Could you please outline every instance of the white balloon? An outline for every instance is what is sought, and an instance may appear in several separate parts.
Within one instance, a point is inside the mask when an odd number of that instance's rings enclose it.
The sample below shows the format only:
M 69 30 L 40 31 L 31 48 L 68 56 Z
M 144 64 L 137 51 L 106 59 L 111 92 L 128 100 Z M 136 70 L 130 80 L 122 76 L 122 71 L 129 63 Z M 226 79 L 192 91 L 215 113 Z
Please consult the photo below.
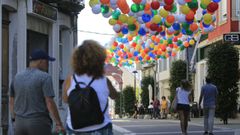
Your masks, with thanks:
M 138 17 L 138 19 L 137 19 L 140 24 L 144 24 L 144 20 L 143 22 L 142 17 Z
M 113 5 L 113 4 L 116 5 L 117 1 L 118 0 L 110 0 L 110 4 Z
M 178 4 L 181 5 L 182 5 L 186 4 L 185 0 L 178 0 Z
M 118 8 L 117 4 L 112 4 L 110 5 L 113 10 L 114 8 L 114 10 Z
M 119 24 L 115 24 L 113 27 L 113 30 L 117 33 L 121 30 L 121 26 Z
M 130 10 L 128 14 L 130 16 L 134 16 L 134 13 Z
M 101 11 L 101 5 L 99 4 L 97 4 L 92 7 L 92 12 L 95 14 L 99 14 Z
M 140 11 L 136 13 L 138 17 L 139 16 L 142 16 L 144 13 L 144 11 Z
M 102 14 L 105 18 L 109 18 L 112 14 L 112 12 L 110 10 L 108 13 Z

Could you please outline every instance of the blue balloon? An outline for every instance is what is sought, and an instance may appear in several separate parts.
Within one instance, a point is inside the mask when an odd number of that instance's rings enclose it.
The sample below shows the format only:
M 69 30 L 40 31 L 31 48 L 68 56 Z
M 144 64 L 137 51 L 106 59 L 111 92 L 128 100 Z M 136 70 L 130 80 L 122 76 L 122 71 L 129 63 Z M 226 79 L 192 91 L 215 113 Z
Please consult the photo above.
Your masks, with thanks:
M 221 1 L 222 0 L 213 0 L 213 2 L 217 3 Z
M 148 14 L 143 14 L 142 17 L 142 19 L 145 23 L 150 21 L 151 20 L 151 16 Z
M 207 10 L 203 10 L 202 12 L 202 16 L 203 15 L 207 13 Z
M 134 56 L 138 56 L 139 52 L 137 51 L 136 50 L 133 54 Z
M 144 28 L 140 28 L 138 32 L 139 35 L 143 36 L 147 33 L 146 32 Z
M 208 25 L 203 22 L 202 23 L 204 27 L 205 28 L 207 28 L 211 25 Z
M 178 31 L 179 29 L 180 31 L 180 24 L 178 23 L 174 23 L 172 26 L 174 30 Z
M 125 27 L 123 27 L 122 30 L 121 30 L 123 34 L 127 34 L 128 33 L 128 29 Z
M 139 59 L 140 61 L 143 60 L 142 56 L 139 56 Z

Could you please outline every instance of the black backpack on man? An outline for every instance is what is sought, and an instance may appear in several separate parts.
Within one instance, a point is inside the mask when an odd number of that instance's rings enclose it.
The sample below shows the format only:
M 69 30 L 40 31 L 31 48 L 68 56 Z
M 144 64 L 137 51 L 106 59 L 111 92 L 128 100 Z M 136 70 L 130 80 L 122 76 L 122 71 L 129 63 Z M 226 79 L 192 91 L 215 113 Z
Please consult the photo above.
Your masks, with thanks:
M 87 85 L 83 82 L 77 82 L 75 75 L 73 75 L 73 78 L 76 84 L 74 89 L 70 92 L 68 99 L 69 109 L 70 109 L 71 121 L 73 129 L 78 129 L 97 124 L 100 124 L 104 122 L 104 114 L 108 106 L 108 101 L 103 111 L 101 109 L 98 97 L 96 91 L 90 86 L 94 80 L 95 79 L 94 76 L 88 85 Z M 79 83 L 80 84 L 84 85 L 87 87 L 80 87 Z

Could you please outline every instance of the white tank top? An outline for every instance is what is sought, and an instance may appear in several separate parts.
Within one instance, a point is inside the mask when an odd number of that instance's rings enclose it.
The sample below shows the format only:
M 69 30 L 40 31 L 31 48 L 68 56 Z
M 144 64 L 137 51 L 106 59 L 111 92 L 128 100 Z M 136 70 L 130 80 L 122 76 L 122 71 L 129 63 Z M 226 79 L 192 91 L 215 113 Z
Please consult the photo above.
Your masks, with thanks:
M 178 100 L 177 98 L 178 103 L 182 104 L 186 104 L 189 105 L 189 94 L 192 92 L 190 91 L 183 90 L 181 87 L 178 87 L 176 91 L 177 92 L 177 96 Z
M 92 82 L 91 87 L 93 87 L 95 90 L 99 99 L 101 110 L 103 111 L 105 108 L 108 100 L 107 100 L 109 95 L 109 91 L 107 83 L 107 81 L 106 77 L 101 77 L 103 78 L 96 79 Z M 79 129 L 74 129 L 72 128 L 70 112 L 68 106 L 67 120 L 66 122 L 69 128 L 75 131 L 83 132 L 95 130 L 99 129 L 103 127 L 109 123 L 111 122 L 111 120 L 109 114 L 109 108 L 108 106 L 104 114 L 104 122 L 101 124 L 94 125 Z M 84 82 L 85 84 L 89 84 L 89 83 L 92 79 L 93 78 L 87 75 L 83 75 L 79 76 L 75 74 L 76 80 L 79 82 Z M 68 97 L 70 93 L 75 87 L 75 83 L 76 84 L 72 76 L 71 80 L 71 84 L 67 92 Z M 80 84 L 81 87 L 84 87 L 85 85 Z

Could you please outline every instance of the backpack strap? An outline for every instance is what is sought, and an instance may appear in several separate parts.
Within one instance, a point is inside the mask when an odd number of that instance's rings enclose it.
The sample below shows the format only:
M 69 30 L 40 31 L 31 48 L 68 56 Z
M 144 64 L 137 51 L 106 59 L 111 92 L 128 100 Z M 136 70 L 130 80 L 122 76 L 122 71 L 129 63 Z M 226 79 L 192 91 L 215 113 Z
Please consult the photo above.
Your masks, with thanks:
M 105 107 L 103 111 L 103 113 L 104 115 L 108 106 L 108 100 L 107 98 L 107 102 Z

